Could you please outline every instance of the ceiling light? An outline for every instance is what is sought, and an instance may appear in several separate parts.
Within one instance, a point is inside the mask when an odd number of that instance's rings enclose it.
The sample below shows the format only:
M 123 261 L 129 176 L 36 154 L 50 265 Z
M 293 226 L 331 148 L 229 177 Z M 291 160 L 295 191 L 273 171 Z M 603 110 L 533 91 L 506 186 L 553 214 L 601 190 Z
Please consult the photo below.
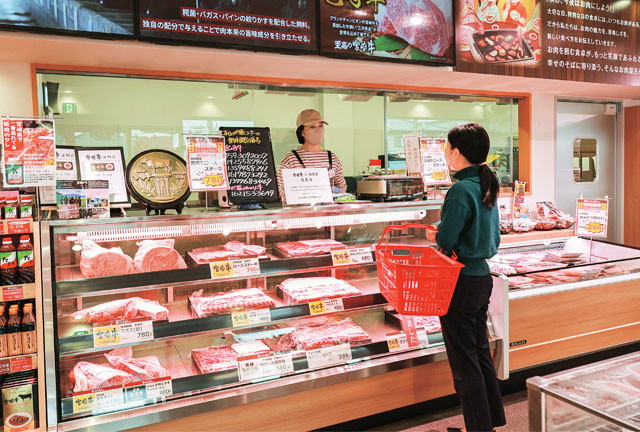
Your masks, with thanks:
M 64 93 L 65 93 L 69 94 L 73 92 L 69 90 L 65 90 Z
M 211 96 L 206 97 L 209 99 L 213 99 L 215 97 Z

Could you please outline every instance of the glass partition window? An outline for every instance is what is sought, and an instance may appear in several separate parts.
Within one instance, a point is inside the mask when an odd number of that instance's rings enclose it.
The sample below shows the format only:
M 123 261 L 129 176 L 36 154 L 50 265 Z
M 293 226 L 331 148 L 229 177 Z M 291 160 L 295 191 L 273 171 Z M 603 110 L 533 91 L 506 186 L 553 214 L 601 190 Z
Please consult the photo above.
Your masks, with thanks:
M 588 138 L 579 138 L 574 141 L 573 148 L 573 174 L 574 182 L 578 183 L 587 182 L 593 182 L 596 180 L 597 172 L 597 140 Z

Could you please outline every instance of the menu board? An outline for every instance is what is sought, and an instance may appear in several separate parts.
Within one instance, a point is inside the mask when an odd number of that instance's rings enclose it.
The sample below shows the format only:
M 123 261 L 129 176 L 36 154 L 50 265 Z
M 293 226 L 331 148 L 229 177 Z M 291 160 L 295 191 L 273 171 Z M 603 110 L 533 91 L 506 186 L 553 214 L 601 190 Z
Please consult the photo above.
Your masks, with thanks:
M 454 65 L 454 34 L 452 0 L 431 0 L 427 1 L 407 0 L 386 1 L 382 0 L 363 1 L 359 0 L 320 0 L 319 17 L 321 53 L 333 56 L 364 59 L 383 59 L 407 62 L 433 63 L 447 65 Z
M 635 2 L 564 0 L 457 0 L 456 39 L 457 71 L 628 85 L 640 85 L 640 56 L 637 52 L 640 40 L 638 9 Z
M 55 129 L 53 120 L 40 120 L 13 118 L 4 118 L 1 122 L 3 148 L 2 149 L 2 161 L 3 183 L 5 188 L 21 187 L 55 186 Z
M 52 33 L 77 34 L 89 33 L 93 36 L 102 36 L 111 38 L 134 38 L 134 0 L 64 1 L 20 0 L 0 2 L 0 28 L 5 28 Z
M 206 2 L 194 0 L 167 0 L 162 2 L 155 0 L 139 0 L 139 26 L 141 39 L 161 39 L 240 48 L 264 48 L 290 51 L 317 52 L 316 32 L 316 2 L 309 0 L 296 1 L 288 0 L 272 0 L 212 1 Z
M 85 148 L 77 148 L 78 166 L 81 180 L 108 180 L 112 204 L 123 204 L 130 203 L 129 193 L 126 187 L 125 175 L 124 156 L 123 149 L 119 147 Z M 152 168 L 157 169 L 154 165 Z
M 229 183 L 229 200 L 234 204 L 238 205 L 242 204 L 276 202 L 279 200 L 275 166 L 269 128 L 220 127 L 220 131 L 226 138 L 226 152 L 227 172 Z
M 211 135 L 207 136 L 189 136 L 185 138 L 187 150 L 187 170 L 189 178 L 189 186 L 192 191 L 226 190 L 229 187 L 227 177 L 227 173 L 225 159 L 225 140 L 224 136 L 218 136 Z

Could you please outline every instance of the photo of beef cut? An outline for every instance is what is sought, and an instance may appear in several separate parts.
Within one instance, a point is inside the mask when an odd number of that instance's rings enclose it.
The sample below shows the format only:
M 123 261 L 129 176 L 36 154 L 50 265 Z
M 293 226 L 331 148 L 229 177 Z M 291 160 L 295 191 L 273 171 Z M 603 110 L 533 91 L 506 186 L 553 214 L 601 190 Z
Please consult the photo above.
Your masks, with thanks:
M 85 278 L 104 277 L 128 274 L 137 273 L 136 266 L 133 259 L 124 253 L 121 248 L 115 247 L 107 249 L 102 247 L 90 240 L 84 240 L 82 243 L 82 249 L 80 261 L 80 269 L 82 274 Z
M 147 272 L 162 271 L 178 269 L 183 269 L 187 267 L 185 262 L 181 255 L 174 249 L 175 239 L 164 239 L 160 240 L 144 240 L 137 243 L 139 248 L 134 258 L 135 264 L 139 272 Z
M 423 52 L 437 56 L 443 56 L 452 45 L 453 34 L 451 17 L 447 17 L 444 11 L 451 10 L 450 1 L 436 0 L 387 0 L 386 7 L 381 6 L 375 17 L 379 24 L 378 33 L 399 37 Z
M 129 373 L 109 367 L 88 362 L 80 361 L 74 366 L 73 370 L 69 373 L 69 377 L 75 385 L 73 391 L 78 392 L 90 390 L 95 390 L 107 387 L 127 384 L 133 380 L 133 376 Z

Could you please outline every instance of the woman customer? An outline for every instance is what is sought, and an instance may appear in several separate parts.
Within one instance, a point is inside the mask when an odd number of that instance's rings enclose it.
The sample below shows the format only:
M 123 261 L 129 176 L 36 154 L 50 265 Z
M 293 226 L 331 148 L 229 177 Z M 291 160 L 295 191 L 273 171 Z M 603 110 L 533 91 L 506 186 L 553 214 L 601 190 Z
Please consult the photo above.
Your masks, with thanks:
M 490 145 L 488 134 L 482 126 L 475 124 L 466 124 L 449 130 L 445 156 L 450 168 L 456 171 L 454 178 L 458 180 L 448 191 L 441 212 L 441 219 L 437 234 L 431 231 L 427 236 L 446 252 L 454 251 L 464 266 L 457 282 L 448 313 L 440 318 L 445 345 L 452 373 L 455 388 L 461 403 L 465 425 L 468 431 L 491 431 L 506 424 L 506 420 L 496 373 L 492 360 L 487 334 L 487 311 L 493 285 L 487 260 L 497 253 L 500 240 L 499 215 L 497 206 L 498 180 L 486 163 Z M 450 431 L 459 429 L 450 427 Z
M 324 139 L 324 126 L 328 124 L 317 110 L 311 109 L 305 109 L 297 116 L 296 123 L 297 126 L 296 133 L 300 146 L 285 155 L 279 166 L 277 176 L 280 198 L 284 204 L 286 201 L 282 173 L 282 169 L 300 168 L 328 168 L 330 184 L 334 193 L 346 192 L 347 186 L 344 176 L 342 164 L 336 155 L 332 152 L 323 148 L 322 143 Z

